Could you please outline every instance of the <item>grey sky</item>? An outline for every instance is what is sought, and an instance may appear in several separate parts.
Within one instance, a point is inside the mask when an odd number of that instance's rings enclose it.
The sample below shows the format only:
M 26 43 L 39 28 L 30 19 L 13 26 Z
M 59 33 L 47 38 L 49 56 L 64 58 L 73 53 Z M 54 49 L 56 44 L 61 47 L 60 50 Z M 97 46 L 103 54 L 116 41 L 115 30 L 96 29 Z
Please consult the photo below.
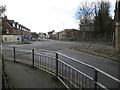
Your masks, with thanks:
M 7 9 L 6 13 L 5 13 L 8 17 L 8 19 L 10 19 L 14 20 L 27 27 L 31 29 L 32 32 L 47 32 L 52 30 L 59 31 L 63 30 L 65 28 L 78 28 L 78 23 L 76 19 L 74 17 L 76 10 L 80 4 L 82 2 L 86 2 L 98 1 L 100 0 L 1 0 L 3 5 L 6 5 Z M 114 15 L 114 9 L 115 1 L 117 0 L 109 0 L 111 3 L 112 7 L 111 12 L 112 10 L 112 15 Z

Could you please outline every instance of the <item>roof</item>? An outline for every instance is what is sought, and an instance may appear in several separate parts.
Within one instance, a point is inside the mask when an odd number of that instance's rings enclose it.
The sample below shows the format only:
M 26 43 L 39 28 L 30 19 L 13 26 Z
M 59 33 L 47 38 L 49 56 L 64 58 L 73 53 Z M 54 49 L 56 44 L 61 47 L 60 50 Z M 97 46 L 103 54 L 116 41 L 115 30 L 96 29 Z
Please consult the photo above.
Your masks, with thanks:
M 15 20 L 10 20 L 5 17 L 2 17 L 2 21 L 6 21 L 12 28 L 17 29 L 18 29 L 17 24 L 19 27 L 20 28 L 21 27 L 29 31 L 31 30 L 26 27 L 22 25 L 17 22 L 13 21 Z M 14 23 L 15 26 L 13 26 Z
M 68 32 L 71 31 L 79 31 L 81 30 L 73 29 L 65 29 L 64 31 Z

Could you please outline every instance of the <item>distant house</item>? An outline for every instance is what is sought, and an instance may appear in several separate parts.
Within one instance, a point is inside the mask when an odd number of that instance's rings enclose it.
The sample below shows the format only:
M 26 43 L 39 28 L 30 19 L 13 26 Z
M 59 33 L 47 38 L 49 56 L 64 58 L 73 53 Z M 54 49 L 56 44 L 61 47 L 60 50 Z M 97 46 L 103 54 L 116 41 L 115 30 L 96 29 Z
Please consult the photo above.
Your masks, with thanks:
M 32 32 L 31 35 L 32 35 L 32 39 L 33 41 L 37 40 L 37 39 L 39 36 L 40 35 L 35 32 Z
M 79 30 L 73 29 L 66 29 L 60 32 L 56 33 L 56 39 L 61 40 L 79 40 L 80 38 L 81 32 Z
M 80 30 L 72 29 L 67 29 L 65 30 L 66 34 L 66 39 L 69 40 L 79 40 L 80 38 L 80 34 L 81 34 Z
M 16 22 L 13 20 L 11 20 L 7 19 L 7 16 L 3 16 L 5 17 L 2 17 L 2 28 L 3 42 L 20 42 L 26 40 L 30 40 L 31 38 L 31 30 L 22 25 L 17 22 Z
M 48 37 L 46 37 L 46 33 L 42 33 L 42 32 L 38 34 L 38 40 L 44 40 Z
M 61 40 L 59 38 L 60 32 L 58 32 L 55 34 L 56 40 Z
M 49 39 L 51 39 L 55 40 L 56 38 L 56 32 L 55 31 L 51 33 L 53 34 L 47 34 L 49 35 Z

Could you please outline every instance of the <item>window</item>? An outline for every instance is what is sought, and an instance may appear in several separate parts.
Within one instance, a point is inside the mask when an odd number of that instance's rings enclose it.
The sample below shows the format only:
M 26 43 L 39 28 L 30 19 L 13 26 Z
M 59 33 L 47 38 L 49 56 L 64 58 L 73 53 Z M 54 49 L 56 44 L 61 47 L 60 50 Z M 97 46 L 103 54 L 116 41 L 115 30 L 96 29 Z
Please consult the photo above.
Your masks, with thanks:
M 4 41 L 7 41 L 7 37 L 4 37 Z
M 71 34 L 74 34 L 74 32 L 71 32 Z
M 19 29 L 19 25 L 17 25 L 17 29 Z
M 6 29 L 6 34 L 9 34 L 9 29 Z
M 15 27 L 15 24 L 13 22 L 13 27 Z

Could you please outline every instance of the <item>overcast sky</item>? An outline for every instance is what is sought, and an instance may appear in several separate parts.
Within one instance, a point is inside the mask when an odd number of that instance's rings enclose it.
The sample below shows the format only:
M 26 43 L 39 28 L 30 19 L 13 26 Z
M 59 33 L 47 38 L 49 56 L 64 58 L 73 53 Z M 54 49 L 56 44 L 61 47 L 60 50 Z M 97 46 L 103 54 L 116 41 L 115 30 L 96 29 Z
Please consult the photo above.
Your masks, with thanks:
M 78 29 L 78 24 L 76 19 L 75 18 L 75 14 L 77 9 L 81 2 L 83 3 L 83 1 L 86 2 L 98 1 L 100 0 L 0 0 L 2 3 L 2 5 L 6 5 L 7 9 L 6 13 L 5 13 L 8 17 L 8 19 L 13 20 L 14 20 L 19 23 L 25 26 L 30 29 L 31 29 L 32 32 L 46 32 L 50 31 L 55 30 L 56 32 L 61 31 L 65 28 L 69 29 L 72 28 Z M 117 0 L 109 0 L 111 3 L 112 7 L 111 12 L 112 10 L 112 15 L 114 15 L 114 9 L 115 1 Z

